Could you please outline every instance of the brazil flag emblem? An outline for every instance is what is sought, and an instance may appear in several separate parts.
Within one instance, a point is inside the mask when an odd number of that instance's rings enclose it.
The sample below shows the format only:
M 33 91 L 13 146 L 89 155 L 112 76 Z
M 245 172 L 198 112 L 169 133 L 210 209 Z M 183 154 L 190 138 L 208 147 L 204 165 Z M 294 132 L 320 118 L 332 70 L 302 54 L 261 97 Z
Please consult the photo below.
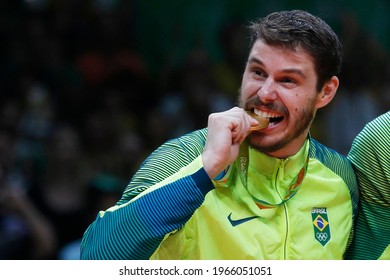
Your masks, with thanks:
M 311 212 L 313 223 L 314 232 L 315 238 L 322 246 L 325 246 L 331 238 L 330 226 L 327 212 L 327 208 L 322 207 L 314 207 Z

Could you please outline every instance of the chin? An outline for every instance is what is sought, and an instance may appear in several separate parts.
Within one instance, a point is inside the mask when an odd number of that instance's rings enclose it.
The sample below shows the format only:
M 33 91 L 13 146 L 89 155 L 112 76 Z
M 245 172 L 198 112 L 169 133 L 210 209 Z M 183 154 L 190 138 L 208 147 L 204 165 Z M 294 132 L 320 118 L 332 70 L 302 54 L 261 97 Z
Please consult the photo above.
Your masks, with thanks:
M 279 139 L 273 136 L 268 135 L 268 136 L 260 132 L 256 132 L 248 136 L 248 142 L 251 147 L 259 151 L 264 153 L 269 154 L 276 152 L 284 148 L 288 143 L 282 140 L 284 139 Z

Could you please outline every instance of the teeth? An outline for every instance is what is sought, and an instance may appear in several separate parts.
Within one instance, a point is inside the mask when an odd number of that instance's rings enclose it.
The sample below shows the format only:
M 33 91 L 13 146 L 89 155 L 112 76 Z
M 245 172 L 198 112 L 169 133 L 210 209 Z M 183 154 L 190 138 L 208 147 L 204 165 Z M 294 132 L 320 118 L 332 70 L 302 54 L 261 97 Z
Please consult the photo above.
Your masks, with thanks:
M 266 118 L 275 118 L 280 117 L 282 116 L 276 113 L 266 112 L 260 110 L 256 108 L 255 107 L 254 112 L 255 114 L 261 117 Z

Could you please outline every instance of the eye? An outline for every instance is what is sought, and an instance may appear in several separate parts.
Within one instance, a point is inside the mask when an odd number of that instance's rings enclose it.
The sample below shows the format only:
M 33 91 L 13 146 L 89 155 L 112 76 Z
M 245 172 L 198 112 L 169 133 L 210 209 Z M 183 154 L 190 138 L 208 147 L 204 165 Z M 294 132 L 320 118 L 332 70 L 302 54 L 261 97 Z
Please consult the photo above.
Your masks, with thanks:
M 266 77 L 266 76 L 265 72 L 259 69 L 254 69 L 253 72 L 256 76 L 262 77 Z
M 297 80 L 289 77 L 286 77 L 281 79 L 280 78 L 279 83 L 282 85 L 287 88 L 292 88 L 296 86 L 297 86 L 298 82 Z
M 280 80 L 282 81 L 280 82 L 288 84 L 291 83 L 295 83 L 297 82 L 293 79 L 289 78 L 284 78 Z

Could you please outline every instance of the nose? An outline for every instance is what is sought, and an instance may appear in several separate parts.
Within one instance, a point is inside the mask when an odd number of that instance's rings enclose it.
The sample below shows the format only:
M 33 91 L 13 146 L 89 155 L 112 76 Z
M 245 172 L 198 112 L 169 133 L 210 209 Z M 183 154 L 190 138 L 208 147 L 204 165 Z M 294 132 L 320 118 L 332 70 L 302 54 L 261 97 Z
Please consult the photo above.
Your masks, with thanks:
M 264 82 L 259 89 L 257 94 L 262 102 L 267 103 L 276 100 L 277 96 L 276 88 L 276 84 L 274 80 L 272 78 L 268 77 Z

